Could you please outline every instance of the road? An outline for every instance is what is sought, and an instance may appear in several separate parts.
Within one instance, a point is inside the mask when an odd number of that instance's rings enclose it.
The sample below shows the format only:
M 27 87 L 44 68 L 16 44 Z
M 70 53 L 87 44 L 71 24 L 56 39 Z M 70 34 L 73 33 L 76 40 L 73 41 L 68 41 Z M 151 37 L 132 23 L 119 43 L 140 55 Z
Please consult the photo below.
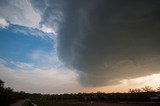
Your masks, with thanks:
M 27 99 L 23 100 L 20 100 L 17 102 L 9 106 L 22 106 L 22 105 L 26 100 Z

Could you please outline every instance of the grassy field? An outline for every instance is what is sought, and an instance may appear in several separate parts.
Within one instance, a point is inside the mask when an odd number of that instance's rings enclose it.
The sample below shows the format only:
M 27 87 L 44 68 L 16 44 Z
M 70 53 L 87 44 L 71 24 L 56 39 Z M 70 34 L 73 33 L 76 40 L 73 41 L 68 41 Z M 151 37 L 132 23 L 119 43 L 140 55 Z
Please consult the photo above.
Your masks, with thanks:
M 131 103 L 133 104 L 129 103 L 113 103 L 99 102 L 79 102 L 65 101 L 31 101 L 34 103 L 38 106 L 160 106 L 160 104 L 150 103 L 133 103 L 135 104 Z M 25 104 L 24 106 L 26 106 Z

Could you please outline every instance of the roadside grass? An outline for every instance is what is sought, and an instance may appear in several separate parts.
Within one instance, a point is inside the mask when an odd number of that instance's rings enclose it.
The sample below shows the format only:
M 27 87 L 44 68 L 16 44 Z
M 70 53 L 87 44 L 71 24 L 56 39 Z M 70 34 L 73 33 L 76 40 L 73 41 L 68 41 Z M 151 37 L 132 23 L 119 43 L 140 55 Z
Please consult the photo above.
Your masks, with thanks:
M 29 100 L 27 100 L 21 105 L 24 106 L 29 106 Z
M 43 101 L 37 100 L 31 101 L 37 105 L 38 106 L 75 106 L 75 103 L 72 101 L 56 101 L 42 100 Z M 77 106 L 77 105 L 76 104 L 76 106 Z
M 150 104 L 140 103 L 134 103 L 136 104 L 128 103 L 112 103 L 98 102 L 82 102 L 66 100 L 62 101 L 61 100 L 59 101 L 43 100 L 31 100 L 32 102 L 38 106 L 160 106 L 159 104 L 152 104 L 148 103 Z M 27 101 L 25 101 L 22 106 L 29 106 L 29 100 Z

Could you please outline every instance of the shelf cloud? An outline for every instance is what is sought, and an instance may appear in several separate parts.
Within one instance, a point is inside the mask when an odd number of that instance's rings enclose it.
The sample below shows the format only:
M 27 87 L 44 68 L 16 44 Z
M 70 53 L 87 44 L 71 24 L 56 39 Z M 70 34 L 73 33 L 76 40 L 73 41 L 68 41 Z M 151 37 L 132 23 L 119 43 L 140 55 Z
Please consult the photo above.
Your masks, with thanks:
M 148 75 L 156 73 L 159 73 L 160 65 L 160 33 L 159 29 L 160 23 L 160 0 L 94 0 L 48 0 L 39 2 L 35 0 L 31 0 L 31 3 L 36 10 L 41 14 L 41 23 L 56 30 L 57 36 L 56 43 L 57 43 L 56 47 L 59 58 L 68 68 L 77 70 L 80 75 L 79 80 L 83 86 L 99 86 L 115 84 L 120 83 L 120 80 L 134 78 Z

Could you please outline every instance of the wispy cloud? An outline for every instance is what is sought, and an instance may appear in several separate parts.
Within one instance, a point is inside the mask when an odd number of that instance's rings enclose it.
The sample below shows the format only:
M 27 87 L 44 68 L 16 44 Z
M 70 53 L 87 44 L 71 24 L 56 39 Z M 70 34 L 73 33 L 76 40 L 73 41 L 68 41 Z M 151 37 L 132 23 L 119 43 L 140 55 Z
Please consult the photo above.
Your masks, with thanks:
M 43 37 L 47 36 L 53 39 L 56 34 L 55 30 L 51 27 L 47 26 L 44 24 L 42 24 L 41 19 L 40 13 L 33 8 L 31 2 L 30 4 L 30 0 L 11 0 L 13 1 L 7 0 L 1 0 L 0 7 L 0 16 L 4 18 L 0 18 L 0 27 L 3 28 L 4 28 L 10 25 L 11 24 L 16 26 L 19 27 L 15 29 L 17 33 L 18 32 L 23 33 L 27 35 L 31 35 Z
M 12 24 L 24 26 L 33 28 L 37 28 L 39 25 L 40 20 L 41 22 L 41 18 L 40 16 L 32 7 L 30 2 L 28 1 L 30 0 L 11 0 L 13 1 L 7 0 L 1 0 L 0 7 L 0 16 L 1 16 L 5 19 L 7 20 Z
M 49 67 L 60 68 L 64 67 L 63 63 L 58 59 L 58 56 L 55 51 L 45 52 L 47 51 L 37 50 L 33 50 L 29 55 L 28 53 L 28 57 L 37 65 L 35 66 L 42 67 Z
M 23 33 L 25 35 L 30 35 L 43 38 L 45 39 L 46 37 L 50 38 L 54 40 L 56 37 L 52 32 L 50 32 L 44 31 L 45 29 L 44 30 L 43 28 L 43 32 L 41 28 L 40 29 L 34 28 L 25 27 L 21 26 L 13 25 L 11 26 L 15 28 L 11 29 L 16 33 Z M 49 30 L 51 30 L 50 28 Z
M 31 63 L 18 62 L 14 62 L 15 67 L 14 68 L 10 68 L 8 65 L 8 64 L 12 64 L 13 66 L 13 62 L 11 63 L 6 62 L 5 60 L 1 59 L 2 62 L 0 64 L 0 78 L 5 81 L 6 86 L 9 86 L 16 90 L 20 91 L 21 90 L 28 92 L 32 92 L 51 93 L 59 93 L 74 92 L 78 91 L 80 86 L 77 81 L 77 79 L 78 75 L 74 72 L 76 71 L 66 70 L 60 70 L 56 68 L 49 68 L 47 69 L 35 68 L 34 65 L 29 64 Z M 4 63 L 5 61 L 5 65 Z
M 78 92 L 81 87 L 77 79 L 78 79 L 78 75 L 76 71 L 66 69 L 60 61 L 59 61 L 57 56 L 55 52 L 53 51 L 48 52 L 41 50 L 33 50 L 32 52 L 28 54 L 28 58 L 30 59 L 30 62 L 26 62 L 10 60 L 7 61 L 1 58 L 0 59 L 0 77 L 4 82 L 5 80 L 5 85 L 10 87 L 17 91 L 17 90 L 20 91 L 22 90 L 26 92 L 49 93 L 65 93 Z

